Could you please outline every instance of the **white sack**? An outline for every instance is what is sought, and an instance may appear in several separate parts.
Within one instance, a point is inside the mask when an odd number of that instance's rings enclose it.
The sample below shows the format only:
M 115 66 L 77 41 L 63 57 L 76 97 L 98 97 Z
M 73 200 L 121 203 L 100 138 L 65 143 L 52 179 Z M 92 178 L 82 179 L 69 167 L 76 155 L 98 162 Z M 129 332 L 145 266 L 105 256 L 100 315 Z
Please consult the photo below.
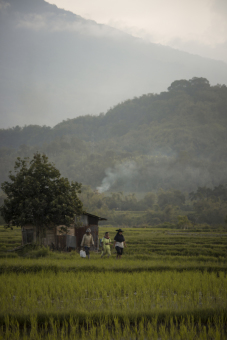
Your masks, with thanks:
M 86 252 L 84 250 L 80 250 L 80 257 L 85 258 L 86 256 Z

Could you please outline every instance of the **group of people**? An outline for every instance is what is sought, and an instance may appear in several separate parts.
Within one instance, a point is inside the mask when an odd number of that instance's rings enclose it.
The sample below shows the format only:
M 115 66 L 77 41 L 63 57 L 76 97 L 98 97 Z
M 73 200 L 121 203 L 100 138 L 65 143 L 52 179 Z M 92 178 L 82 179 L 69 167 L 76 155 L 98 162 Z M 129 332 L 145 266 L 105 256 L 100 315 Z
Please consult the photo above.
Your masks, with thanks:
M 117 233 L 114 238 L 113 248 L 115 248 L 117 253 L 117 259 L 120 259 L 123 253 L 124 246 L 125 247 L 127 247 L 125 241 L 125 239 L 123 235 L 123 230 L 121 229 L 116 229 Z M 88 228 L 82 239 L 81 246 L 84 250 L 85 252 L 89 259 L 90 257 L 90 247 L 95 244 L 91 233 L 91 229 L 89 228 Z M 110 258 L 111 254 L 111 244 L 112 246 L 111 240 L 109 236 L 109 232 L 106 232 L 104 236 L 101 241 L 102 252 L 101 253 L 101 259 L 106 253 Z

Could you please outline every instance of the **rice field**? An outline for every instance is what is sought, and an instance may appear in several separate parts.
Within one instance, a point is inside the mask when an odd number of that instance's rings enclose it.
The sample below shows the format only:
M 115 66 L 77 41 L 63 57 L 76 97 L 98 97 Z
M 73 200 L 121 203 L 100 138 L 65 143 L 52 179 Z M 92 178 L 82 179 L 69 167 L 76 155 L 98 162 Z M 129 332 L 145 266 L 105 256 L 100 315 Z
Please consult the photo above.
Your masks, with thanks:
M 191 232 L 175 230 L 141 229 L 125 229 L 125 237 L 128 245 L 121 260 L 116 260 L 114 253 L 111 258 L 101 259 L 99 253 L 92 253 L 91 260 L 80 258 L 77 252 L 66 253 L 52 252 L 46 249 L 31 250 L 28 254 L 16 253 L 11 258 L 6 251 L 1 251 L 0 268 L 0 339 L 111 339 L 136 339 L 227 339 L 227 232 L 220 230 Z M 109 228 L 111 238 L 116 230 Z M 4 235 L 4 230 L 0 228 L 0 235 Z M 100 228 L 101 235 L 107 230 Z M 18 243 L 19 233 L 14 240 Z
M 21 230 L 18 228 L 14 228 L 14 230 L 6 229 L 3 228 L 3 226 L 0 226 L 0 254 L 5 251 L 10 249 L 15 248 L 21 245 Z

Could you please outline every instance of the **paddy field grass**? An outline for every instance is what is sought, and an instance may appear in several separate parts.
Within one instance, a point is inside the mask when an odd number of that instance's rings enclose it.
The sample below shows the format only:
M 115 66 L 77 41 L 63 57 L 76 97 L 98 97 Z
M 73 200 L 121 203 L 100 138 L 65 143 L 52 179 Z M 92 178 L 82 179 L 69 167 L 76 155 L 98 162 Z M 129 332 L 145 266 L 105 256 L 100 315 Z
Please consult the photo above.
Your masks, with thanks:
M 21 242 L 20 230 L 7 231 L 0 227 L 0 339 L 144 339 L 227 339 L 227 233 L 223 228 L 206 231 L 202 230 L 186 231 L 177 229 L 158 228 L 124 228 L 127 247 L 121 260 L 117 260 L 113 250 L 111 258 L 100 258 L 100 253 L 92 253 L 90 260 L 80 258 L 78 253 L 74 251 L 69 253 L 52 252 L 47 249 L 31 249 L 28 253 L 20 252 L 7 252 L 11 248 L 16 248 Z M 104 228 L 99 229 L 101 237 L 107 229 L 112 239 L 115 234 L 115 228 Z

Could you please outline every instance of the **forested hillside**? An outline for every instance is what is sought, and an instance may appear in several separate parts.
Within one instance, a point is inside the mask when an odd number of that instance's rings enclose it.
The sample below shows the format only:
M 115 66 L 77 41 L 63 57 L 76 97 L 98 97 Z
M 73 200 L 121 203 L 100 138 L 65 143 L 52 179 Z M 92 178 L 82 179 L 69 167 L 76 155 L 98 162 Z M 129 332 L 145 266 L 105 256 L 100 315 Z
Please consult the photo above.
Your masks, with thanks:
M 227 87 L 223 85 L 210 86 L 209 81 L 202 78 L 174 81 L 166 91 L 159 94 L 150 94 L 121 103 L 112 108 L 105 114 L 97 116 L 86 116 L 64 121 L 53 128 L 42 126 L 26 126 L 0 130 L 1 149 L 0 147 L 0 178 L 1 182 L 7 179 L 9 170 L 12 170 L 16 157 L 30 157 L 37 151 L 44 152 L 60 171 L 62 175 L 83 184 L 82 194 L 81 198 L 85 209 L 101 216 L 106 216 L 111 225 L 155 225 L 168 222 L 183 225 L 198 223 L 218 224 L 225 222 L 227 207 L 227 154 L 226 150 L 227 134 Z
M 31 155 L 37 151 L 45 152 L 56 165 L 64 176 L 100 190 L 140 192 L 154 191 L 160 188 L 167 189 L 172 188 L 190 192 L 200 186 L 212 187 L 227 182 L 227 154 L 226 150 L 227 134 L 227 87 L 223 85 L 210 86 L 208 80 L 201 78 L 194 78 L 190 80 L 179 80 L 172 83 L 166 92 L 158 94 L 149 94 L 123 102 L 110 109 L 107 113 L 96 116 L 86 116 L 64 121 L 53 128 L 42 126 L 26 126 L 0 130 L 1 182 L 6 179 L 8 172 L 12 167 L 17 156 L 23 157 Z

